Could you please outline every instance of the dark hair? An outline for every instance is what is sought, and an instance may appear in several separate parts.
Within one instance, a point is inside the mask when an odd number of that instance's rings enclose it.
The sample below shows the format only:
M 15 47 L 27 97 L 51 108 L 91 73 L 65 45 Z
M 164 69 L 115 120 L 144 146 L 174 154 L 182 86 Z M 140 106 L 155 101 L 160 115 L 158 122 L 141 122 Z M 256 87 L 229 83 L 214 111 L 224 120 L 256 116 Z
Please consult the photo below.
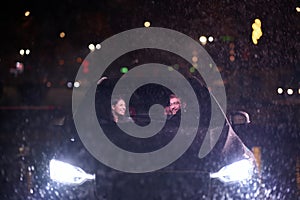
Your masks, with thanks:
M 123 100 L 124 102 L 124 98 L 122 96 L 118 96 L 114 98 L 113 98 L 111 102 L 112 105 L 116 105 L 120 100 Z

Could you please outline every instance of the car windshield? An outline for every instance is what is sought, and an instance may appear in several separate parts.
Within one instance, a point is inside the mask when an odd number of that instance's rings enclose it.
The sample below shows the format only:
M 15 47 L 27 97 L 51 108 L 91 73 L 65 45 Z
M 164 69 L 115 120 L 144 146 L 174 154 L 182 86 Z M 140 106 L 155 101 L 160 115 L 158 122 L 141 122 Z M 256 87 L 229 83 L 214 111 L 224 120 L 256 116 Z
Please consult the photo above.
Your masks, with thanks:
M 189 0 L 173 1 L 143 0 L 35 1 L 21 1 L 11 0 L 2 6 L 1 18 L 0 83 L 0 152 L 0 176 L 1 180 L 0 199 L 231 199 L 298 199 L 300 192 L 300 123 L 299 119 L 300 111 L 300 4 L 299 0 L 283 1 L 234 1 L 230 0 L 210 1 Z M 240 174 L 233 173 L 241 170 Z

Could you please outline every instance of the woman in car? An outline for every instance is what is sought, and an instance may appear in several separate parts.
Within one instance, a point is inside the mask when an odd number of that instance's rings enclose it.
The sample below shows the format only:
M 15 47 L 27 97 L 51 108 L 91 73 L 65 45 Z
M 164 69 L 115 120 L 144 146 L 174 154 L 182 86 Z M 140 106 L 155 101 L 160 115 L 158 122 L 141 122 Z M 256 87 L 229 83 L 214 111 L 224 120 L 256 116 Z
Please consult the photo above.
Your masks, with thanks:
M 112 118 L 115 123 L 125 122 L 129 122 L 133 120 L 129 117 L 127 117 L 125 116 L 126 110 L 126 104 L 123 98 L 122 97 L 118 97 L 114 99 L 113 98 L 111 106 Z

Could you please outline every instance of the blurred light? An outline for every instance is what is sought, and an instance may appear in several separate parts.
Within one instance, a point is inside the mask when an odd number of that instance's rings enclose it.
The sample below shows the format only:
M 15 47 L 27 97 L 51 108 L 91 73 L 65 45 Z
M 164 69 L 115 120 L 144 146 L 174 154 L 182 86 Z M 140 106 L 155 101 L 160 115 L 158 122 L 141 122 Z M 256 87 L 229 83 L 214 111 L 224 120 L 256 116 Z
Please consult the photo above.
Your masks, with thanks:
M 23 72 L 24 68 L 24 64 L 20 62 L 16 62 L 16 69 L 21 72 Z
M 225 36 L 221 36 L 221 40 L 224 42 L 229 42 L 234 41 L 234 37 L 227 35 L 223 35 Z
M 22 48 L 19 52 L 21 56 L 22 54 L 22 57 L 25 53 L 25 50 L 23 49 Z
M 229 58 L 231 62 L 235 61 L 235 52 L 234 47 L 235 49 L 235 44 L 232 42 L 230 42 L 229 47 L 229 56 L 230 54 Z
M 203 46 L 204 45 L 207 43 L 207 38 L 204 36 L 200 36 L 199 40 Z
M 262 35 L 261 25 L 261 21 L 259 19 L 255 19 L 253 24 L 252 25 L 252 30 L 253 28 L 252 35 L 252 40 L 255 45 L 258 44 L 258 41 Z
M 217 178 L 223 182 L 236 182 L 245 180 L 250 179 L 253 173 L 254 167 L 254 166 L 251 161 L 244 159 L 225 166 L 215 173 L 210 173 L 210 177 L 213 178 Z
M 93 44 L 89 44 L 88 47 L 90 51 L 94 51 L 95 49 L 95 45 Z
M 198 57 L 197 56 L 193 56 L 192 58 L 192 62 L 194 62 L 194 63 L 198 62 Z
M 261 147 L 255 146 L 253 148 L 252 146 L 252 151 L 254 155 L 257 165 L 259 173 L 261 173 L 261 163 L 262 165 L 261 160 Z
M 292 95 L 293 93 L 293 89 L 289 88 L 288 90 L 287 88 L 287 93 L 288 95 Z
M 173 67 L 169 66 L 168 65 L 168 70 L 171 71 L 175 70 L 174 69 Z
M 296 7 L 296 11 L 299 12 L 300 12 L 300 7 Z
M 284 92 L 282 88 L 278 88 L 277 91 L 278 94 L 283 94 L 283 92 Z
M 134 59 L 133 62 L 135 64 L 139 63 L 139 60 L 138 59 Z
M 208 39 L 209 42 L 213 42 L 214 40 L 215 39 L 211 36 L 209 36 Z
M 23 73 L 24 69 L 24 64 L 21 62 L 16 62 L 15 67 L 16 68 L 10 68 L 10 73 L 14 74 L 16 76 L 19 74 Z
M 189 71 L 191 72 L 189 73 L 194 73 L 195 71 L 195 67 L 190 67 Z
M 84 74 L 89 73 L 89 61 L 85 60 L 82 62 L 83 69 L 83 73 L 86 73 Z
M 52 85 L 53 84 L 49 81 L 46 83 L 46 87 L 50 88 Z
M 65 36 L 65 32 L 61 32 L 59 35 L 60 38 L 64 38 Z
M 62 59 L 59 60 L 59 65 L 64 65 L 65 61 Z
M 30 15 L 30 11 L 25 11 L 24 15 L 27 17 Z
M 298 94 L 300 94 L 300 87 L 298 90 Z
M 145 27 L 150 27 L 151 23 L 149 21 L 145 21 L 144 24 Z
M 28 49 L 26 49 L 25 54 L 28 55 L 30 54 L 30 50 Z
M 125 74 L 126 73 L 128 72 L 128 68 L 126 67 L 122 67 L 120 70 L 120 72 Z
M 82 58 L 81 57 L 77 57 L 76 60 L 77 63 L 81 63 L 82 62 Z
M 99 49 L 97 50 L 101 49 L 101 44 L 96 44 L 96 49 Z
M 259 19 L 255 19 L 255 24 L 257 24 L 260 28 L 261 26 L 261 20 Z
M 65 184 L 78 185 L 90 180 L 95 180 L 95 175 L 86 173 L 85 171 L 80 168 L 64 162 L 58 160 L 52 159 L 49 164 L 50 174 L 50 178 L 54 181 Z
M 80 87 L 80 82 L 76 81 L 74 83 L 74 87 L 76 88 Z
M 68 88 L 72 88 L 73 85 L 72 82 L 67 82 L 67 86 Z
M 174 64 L 173 68 L 177 70 L 179 69 L 179 65 L 178 64 Z

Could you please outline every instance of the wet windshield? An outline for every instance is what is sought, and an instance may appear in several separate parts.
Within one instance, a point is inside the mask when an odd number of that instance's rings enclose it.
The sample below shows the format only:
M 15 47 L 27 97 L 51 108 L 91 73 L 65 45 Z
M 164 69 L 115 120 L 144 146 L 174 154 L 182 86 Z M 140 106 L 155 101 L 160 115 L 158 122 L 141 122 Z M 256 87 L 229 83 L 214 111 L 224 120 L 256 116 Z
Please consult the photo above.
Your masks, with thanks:
M 125 0 L 55 1 L 29 1 L 19 2 L 12 0 L 2 7 L 1 17 L 0 82 L 0 152 L 0 176 L 1 180 L 0 199 L 227 199 L 298 199 L 300 190 L 299 123 L 300 85 L 300 4 L 298 0 L 284 1 L 211 1 L 183 0 L 178 2 Z M 225 166 L 244 166 L 244 161 L 249 161 L 253 174 L 248 178 L 246 171 L 236 176 L 218 173 Z M 81 168 L 62 171 L 64 166 L 52 158 Z M 245 176 L 248 181 L 244 186 L 239 179 Z M 74 176 L 66 172 L 76 171 Z M 52 171 L 60 171 L 59 176 Z

